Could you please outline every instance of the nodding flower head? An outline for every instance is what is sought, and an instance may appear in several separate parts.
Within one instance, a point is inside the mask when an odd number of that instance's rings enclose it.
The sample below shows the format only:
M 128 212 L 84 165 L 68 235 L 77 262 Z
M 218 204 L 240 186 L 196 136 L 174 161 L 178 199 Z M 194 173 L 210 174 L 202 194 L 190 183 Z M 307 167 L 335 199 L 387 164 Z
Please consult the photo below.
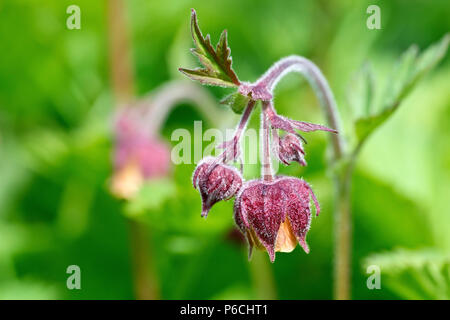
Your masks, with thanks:
M 302 165 L 302 166 L 306 166 L 306 162 L 304 157 L 305 153 L 303 148 L 303 144 L 300 138 L 293 134 L 288 133 L 284 137 L 280 138 L 278 142 L 278 146 L 277 155 L 280 161 L 286 165 L 288 165 L 292 162 L 295 161 Z
M 114 174 L 112 178 L 111 189 L 112 193 L 120 198 L 129 199 L 135 195 L 145 181 L 150 179 L 163 177 L 168 175 L 170 171 L 170 153 L 167 144 L 159 138 L 151 135 L 147 133 L 139 122 L 125 113 L 121 113 L 115 127 L 116 142 L 114 153 Z
M 219 201 L 223 200 L 227 200 L 233 197 L 242 185 L 242 177 L 240 172 L 235 168 L 220 162 L 216 158 L 210 157 L 206 157 L 198 164 L 193 174 L 193 178 L 192 178 L 194 187 L 199 190 L 202 201 L 202 211 L 201 216 L 206 217 L 212 206 Z
M 246 237 L 249 244 L 249 259 L 254 246 L 266 249 L 272 262 L 275 260 L 275 252 L 291 252 L 296 246 L 297 242 L 301 245 L 305 252 L 309 254 L 309 248 L 306 242 L 306 235 L 309 229 L 311 220 L 311 210 L 310 199 L 312 198 L 316 207 L 316 214 L 318 215 L 320 208 L 311 188 L 304 180 L 291 177 L 279 177 L 271 181 L 255 180 L 245 183 L 236 197 L 234 209 L 234 216 L 236 224 Z
M 308 254 L 309 248 L 306 242 L 306 235 L 309 229 L 311 220 L 311 197 L 316 207 L 316 213 L 319 214 L 319 204 L 310 186 L 302 179 L 291 177 L 275 177 L 273 173 L 271 149 L 281 162 L 288 166 L 293 160 L 306 167 L 305 154 L 302 141 L 307 143 L 298 132 L 326 131 L 337 134 L 337 129 L 317 124 L 290 119 L 277 113 L 273 103 L 275 86 L 288 72 L 298 72 L 304 75 L 312 86 L 320 101 L 326 105 L 329 121 L 333 127 L 339 126 L 334 114 L 336 107 L 332 92 L 325 78 L 318 67 L 308 59 L 298 56 L 288 56 L 278 61 L 254 83 L 240 81 L 232 67 L 231 51 L 228 46 L 227 31 L 223 32 L 216 47 L 212 45 L 210 35 L 204 36 L 199 27 L 196 12 L 192 8 L 191 17 L 191 32 L 195 47 L 192 52 L 204 67 L 193 69 L 179 68 L 181 72 L 192 80 L 208 85 L 235 88 L 235 92 L 227 96 L 222 102 L 229 105 L 235 113 L 242 114 L 233 138 L 219 146 L 224 152 L 217 158 L 207 158 L 198 165 L 193 176 L 193 186 L 200 191 L 203 205 L 202 216 L 206 216 L 212 205 L 218 201 L 231 198 L 235 193 L 234 216 L 237 226 L 247 238 L 250 248 L 249 257 L 254 246 L 267 250 L 273 263 L 276 252 L 291 252 L 298 242 Z M 233 167 L 224 164 L 228 161 L 241 161 L 241 170 L 243 166 L 240 154 L 243 133 L 258 100 L 261 102 L 261 141 L 260 146 L 262 179 L 250 181 L 242 185 L 241 174 Z M 339 148 L 340 140 L 333 138 L 333 145 Z M 279 140 L 278 131 L 284 131 L 285 135 Z

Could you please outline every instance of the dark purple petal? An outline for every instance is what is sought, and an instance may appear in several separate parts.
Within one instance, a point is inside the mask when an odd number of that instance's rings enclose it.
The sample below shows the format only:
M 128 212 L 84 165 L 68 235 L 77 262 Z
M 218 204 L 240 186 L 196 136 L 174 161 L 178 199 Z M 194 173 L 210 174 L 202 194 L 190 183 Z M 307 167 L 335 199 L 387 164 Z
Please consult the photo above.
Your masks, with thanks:
M 255 233 L 268 252 L 272 263 L 275 258 L 275 245 L 278 232 L 281 222 L 285 220 L 285 194 L 282 189 L 278 187 L 276 181 L 270 182 L 261 182 L 254 184 L 253 183 L 244 188 L 239 198 L 242 215 L 242 219 Z
M 236 201 L 234 207 L 234 217 L 236 224 L 240 230 L 246 237 L 249 243 L 250 251 L 250 255 L 253 246 L 264 246 L 268 252 L 272 263 L 275 258 L 275 251 L 291 252 L 293 246 L 292 240 L 295 238 L 307 253 L 309 253 L 309 248 L 306 242 L 306 235 L 310 227 L 311 217 L 311 212 L 310 199 L 312 198 L 319 212 L 320 209 L 317 200 L 314 195 L 311 188 L 306 182 L 301 179 L 289 177 L 279 177 L 273 181 L 253 180 L 244 184 L 236 196 Z
M 240 188 L 242 184 L 242 178 L 240 173 L 236 168 L 217 162 L 215 158 L 207 157 L 199 163 L 193 174 L 193 184 L 195 188 L 199 190 L 202 200 L 202 217 L 206 217 L 212 206 L 219 201 L 231 199 Z
M 236 224 L 238 228 L 242 233 L 245 237 L 248 243 L 249 249 L 248 255 L 248 259 L 250 259 L 252 255 L 253 248 L 255 244 L 249 232 L 250 232 L 248 228 L 249 226 L 245 224 L 242 215 L 240 204 L 239 195 L 238 195 L 235 202 L 234 207 L 234 219 Z
M 307 164 L 304 158 L 305 153 L 303 149 L 302 141 L 295 135 L 291 134 L 287 134 L 279 140 L 277 154 L 280 161 L 288 166 L 293 160 L 297 162 L 304 166 Z
M 304 182 L 306 188 L 307 188 L 312 199 L 316 209 L 316 216 L 318 216 L 320 212 L 320 206 L 318 201 L 312 189 L 308 183 Z
M 292 230 L 300 244 L 307 254 L 310 251 L 306 241 L 307 232 L 309 231 L 311 219 L 311 215 L 310 196 L 313 195 L 311 187 L 304 181 L 296 178 L 282 178 L 280 182 L 288 194 L 287 215 L 291 225 Z M 316 206 L 320 210 L 317 200 L 314 195 L 313 200 Z

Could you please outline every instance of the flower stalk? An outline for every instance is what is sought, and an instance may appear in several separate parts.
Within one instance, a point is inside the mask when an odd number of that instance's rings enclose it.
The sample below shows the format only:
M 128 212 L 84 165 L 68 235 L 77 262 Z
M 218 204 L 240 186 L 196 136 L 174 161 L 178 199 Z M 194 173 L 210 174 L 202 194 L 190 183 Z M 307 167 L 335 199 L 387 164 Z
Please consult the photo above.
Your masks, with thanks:
M 204 67 L 191 70 L 180 68 L 180 71 L 190 78 L 204 84 L 228 87 L 237 87 L 237 92 L 224 99 L 236 113 L 242 110 L 242 101 L 262 101 L 261 124 L 261 139 L 262 179 L 245 182 L 236 195 L 234 210 L 236 224 L 247 238 L 251 254 L 253 247 L 266 247 L 272 262 L 275 258 L 275 251 L 290 252 L 295 246 L 295 238 L 308 254 L 309 248 L 305 239 L 310 223 L 311 214 L 310 199 L 313 198 L 318 213 L 320 209 L 316 198 L 310 186 L 301 179 L 285 177 L 274 177 L 272 172 L 270 150 L 270 137 L 272 136 L 272 150 L 276 150 L 279 160 L 285 164 L 295 161 L 306 166 L 302 141 L 306 142 L 297 130 L 305 132 L 320 130 L 336 133 L 340 130 L 340 120 L 335 100 L 327 81 L 318 67 L 308 59 L 295 55 L 284 58 L 277 62 L 261 77 L 255 83 L 241 82 L 238 78 L 231 66 L 230 50 L 227 44 L 227 32 L 223 32 L 216 49 L 212 45 L 209 36 L 204 37 L 199 28 L 196 13 L 192 9 L 191 22 L 191 30 L 196 48 L 192 50 Z M 330 135 L 333 155 L 329 165 L 333 167 L 344 163 L 345 173 L 334 173 L 336 198 L 335 225 L 335 298 L 340 299 L 350 298 L 351 221 L 350 196 L 353 161 L 348 161 L 345 142 L 341 134 Z M 273 105 L 273 91 L 279 81 L 289 72 L 297 72 L 303 75 L 311 85 L 321 104 L 329 127 L 289 119 L 277 114 Z M 221 159 L 235 160 L 237 156 L 236 147 L 240 137 L 236 136 L 233 140 L 224 144 L 225 150 Z M 276 130 L 284 130 L 287 134 L 280 139 Z
M 267 102 L 263 102 L 263 109 L 261 114 L 262 122 L 262 145 L 261 143 L 262 149 L 262 176 L 265 181 L 273 181 L 273 172 L 271 159 L 270 152 L 270 141 L 271 129 L 270 125 L 269 118 L 267 111 L 270 105 L 271 104 Z
M 193 185 L 200 193 L 202 200 L 202 214 L 204 218 L 215 203 L 236 196 L 234 208 L 235 223 L 246 237 L 249 245 L 249 257 L 251 257 L 253 247 L 266 249 L 271 261 L 275 261 L 275 252 L 291 252 L 299 243 L 308 254 L 309 248 L 306 242 L 306 235 L 310 227 L 311 217 L 311 200 L 313 200 L 317 215 L 320 210 L 317 199 L 308 183 L 301 179 L 291 177 L 273 176 L 271 151 L 277 151 L 278 159 L 288 166 L 293 161 L 306 165 L 302 142 L 303 138 L 297 131 L 309 132 L 319 130 L 337 133 L 337 131 L 320 125 L 289 119 L 277 114 L 273 105 L 273 89 L 281 77 L 293 70 L 300 71 L 312 69 L 313 74 L 317 78 L 311 77 L 313 83 L 323 87 L 327 86 L 326 82 L 317 67 L 309 68 L 302 66 L 309 63 L 305 58 L 293 56 L 283 59 L 272 67 L 255 83 L 241 82 L 232 68 L 230 53 L 227 42 L 227 31 L 223 32 L 216 47 L 212 45 L 209 35 L 204 37 L 198 25 L 196 12 L 192 9 L 191 18 L 191 30 L 195 46 L 192 52 L 200 61 L 204 68 L 191 69 L 179 68 L 181 72 L 190 78 L 204 84 L 238 88 L 221 102 L 229 105 L 235 113 L 243 113 L 233 138 L 219 146 L 225 150 L 216 158 L 206 158 L 199 163 L 193 174 Z M 261 141 L 260 145 L 261 163 L 261 178 L 243 183 L 242 177 L 227 163 L 235 161 L 240 157 L 240 138 L 255 104 L 258 100 L 262 102 L 261 119 Z M 277 129 L 287 133 L 282 139 L 278 139 Z M 272 132 L 275 139 L 271 139 Z
M 131 57 L 129 41 L 126 32 L 127 29 L 124 14 L 124 4 L 123 0 L 112 0 L 108 2 L 108 21 L 109 31 L 111 80 L 118 107 L 127 104 L 133 100 L 134 82 L 131 64 Z M 148 230 L 138 222 L 128 219 L 130 242 L 132 261 L 134 288 L 136 299 L 158 299 L 159 295 L 150 254 L 149 250 L 150 246 L 150 242 Z
M 343 160 L 344 168 L 342 173 L 334 173 L 335 202 L 334 225 L 335 240 L 334 259 L 334 298 L 340 300 L 350 299 L 351 275 L 352 229 L 351 200 L 351 186 L 354 163 L 356 157 L 356 153 L 348 160 L 346 156 L 347 152 L 345 142 L 342 135 L 330 135 L 333 152 L 330 167 Z M 256 82 L 256 86 L 266 88 L 272 94 L 276 85 L 284 76 L 290 72 L 297 72 L 303 75 L 311 85 L 320 101 L 329 127 L 340 132 L 340 119 L 336 103 L 332 92 L 325 78 L 319 68 L 313 63 L 306 58 L 295 56 L 290 56 L 281 60 L 272 67 L 261 79 Z

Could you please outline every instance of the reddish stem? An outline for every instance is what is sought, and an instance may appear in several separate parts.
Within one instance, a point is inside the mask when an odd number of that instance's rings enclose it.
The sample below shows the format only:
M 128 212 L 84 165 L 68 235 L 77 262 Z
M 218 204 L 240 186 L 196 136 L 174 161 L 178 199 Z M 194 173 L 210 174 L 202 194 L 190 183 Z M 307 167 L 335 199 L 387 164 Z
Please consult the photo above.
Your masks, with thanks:
M 282 77 L 291 72 L 298 72 L 304 75 L 313 88 L 321 103 L 324 109 L 328 124 L 331 128 L 340 132 L 340 126 L 337 106 L 332 92 L 325 78 L 319 68 L 314 63 L 307 59 L 299 56 L 290 56 L 280 60 L 276 63 L 255 83 L 254 88 L 264 91 L 264 90 L 272 94 L 275 87 Z M 345 147 L 344 140 L 341 134 L 330 135 L 334 152 L 334 160 L 338 160 L 344 155 Z
M 126 30 L 126 23 L 124 14 L 124 5 L 123 0 L 110 0 L 107 7 L 108 11 L 109 48 L 110 58 L 111 77 L 113 89 L 118 106 L 128 105 L 134 98 L 134 83 L 131 59 L 131 52 Z M 129 228 L 130 244 L 132 257 L 134 284 L 135 294 L 137 299 L 158 299 L 158 292 L 152 262 L 150 258 L 150 240 L 148 230 L 138 222 L 128 219 Z
M 351 201 L 350 197 L 351 193 L 352 164 L 350 164 L 345 173 L 340 175 L 335 173 L 335 192 L 336 198 L 335 221 L 335 242 L 334 295 L 336 299 L 350 299 L 351 277 L 352 230 Z M 331 128 L 340 132 L 340 128 L 339 117 L 336 103 L 328 83 L 319 68 L 313 63 L 305 58 L 297 56 L 289 56 L 274 64 L 255 84 L 248 86 L 260 96 L 272 96 L 273 90 L 277 83 L 283 76 L 292 71 L 298 72 L 305 76 L 320 100 L 326 116 L 328 124 Z M 333 163 L 341 161 L 346 155 L 346 148 L 342 133 L 340 134 L 334 134 L 330 136 L 333 148 Z
M 263 109 L 261 114 L 262 130 L 262 150 L 261 154 L 262 158 L 262 176 L 265 181 L 273 181 L 273 173 L 270 152 L 270 141 L 271 129 L 269 119 L 268 111 L 271 107 L 271 102 L 263 102 Z
M 224 142 L 224 151 L 217 158 L 217 163 L 224 160 L 224 162 L 235 159 L 238 152 L 237 147 L 238 149 L 242 134 L 245 130 L 247 124 L 249 120 L 251 114 L 255 106 L 256 101 L 250 100 L 242 116 L 233 136 L 232 140 Z

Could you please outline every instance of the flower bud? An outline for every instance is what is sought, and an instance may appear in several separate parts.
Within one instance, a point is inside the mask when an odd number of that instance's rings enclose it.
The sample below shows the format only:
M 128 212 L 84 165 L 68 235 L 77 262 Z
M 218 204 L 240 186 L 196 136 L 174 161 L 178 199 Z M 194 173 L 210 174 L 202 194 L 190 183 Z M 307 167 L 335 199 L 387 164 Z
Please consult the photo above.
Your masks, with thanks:
M 305 251 L 309 254 L 309 248 L 306 242 L 306 235 L 310 227 L 311 215 L 310 199 L 312 198 L 316 207 L 316 215 L 320 210 L 319 205 L 309 185 L 301 179 L 289 177 L 280 177 L 272 181 L 255 180 L 245 183 L 236 197 L 234 209 L 234 216 L 236 224 L 246 237 L 249 244 L 249 256 L 250 258 L 253 246 L 262 247 L 266 249 L 272 262 L 275 260 L 275 252 L 290 252 L 295 248 L 297 241 Z
M 279 145 L 277 154 L 280 161 L 286 165 L 290 165 L 290 162 L 295 161 L 302 165 L 302 166 L 306 166 L 306 162 L 304 158 L 305 153 L 303 149 L 303 144 L 299 137 L 293 134 L 286 134 L 285 136 L 279 139 Z
M 217 163 L 216 159 L 212 157 L 206 157 L 197 166 L 193 174 L 193 187 L 199 190 L 202 200 L 202 211 L 201 216 L 206 217 L 212 206 L 219 201 L 229 199 L 235 195 L 242 185 L 242 177 L 240 172 L 234 167 L 221 163 Z

